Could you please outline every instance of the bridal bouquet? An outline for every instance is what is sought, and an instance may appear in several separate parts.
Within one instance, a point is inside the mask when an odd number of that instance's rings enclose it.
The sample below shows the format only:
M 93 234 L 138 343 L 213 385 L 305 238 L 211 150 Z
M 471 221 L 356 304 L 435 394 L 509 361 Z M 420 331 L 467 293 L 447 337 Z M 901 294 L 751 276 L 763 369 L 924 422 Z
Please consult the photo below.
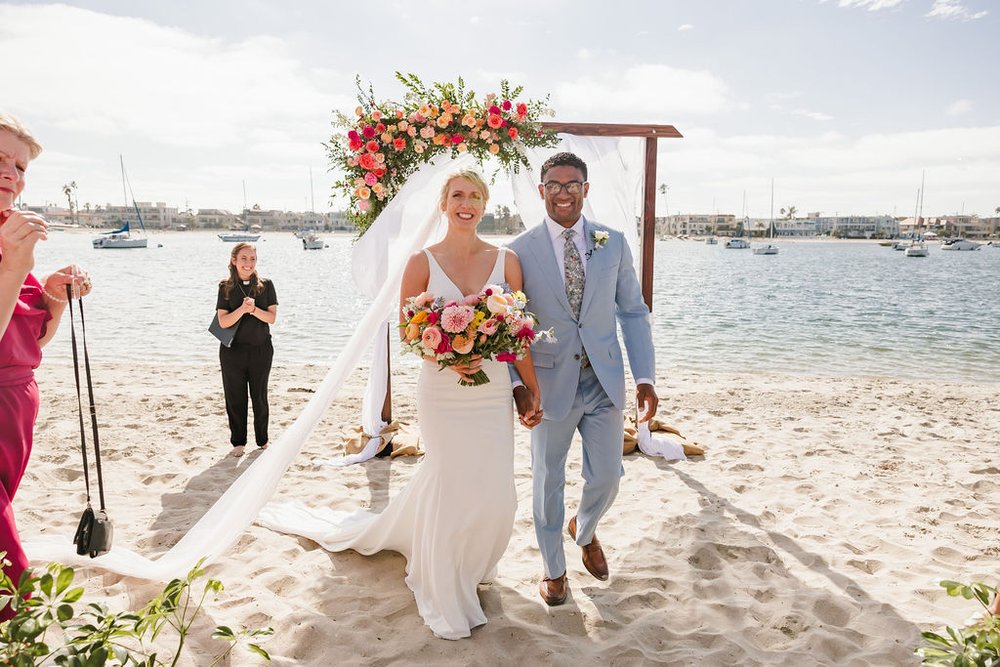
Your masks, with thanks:
M 527 299 L 521 291 L 510 292 L 500 285 L 487 285 L 480 293 L 467 296 L 462 301 L 446 300 L 428 292 L 409 298 L 402 309 L 403 349 L 422 357 L 433 356 L 441 368 L 468 361 L 474 355 L 502 362 L 512 362 L 523 358 L 531 344 L 544 340 L 554 340 L 552 330 L 536 331 L 537 320 L 533 314 L 525 310 Z M 459 385 L 478 386 L 489 382 L 489 377 L 481 370 L 467 380 L 459 379 Z

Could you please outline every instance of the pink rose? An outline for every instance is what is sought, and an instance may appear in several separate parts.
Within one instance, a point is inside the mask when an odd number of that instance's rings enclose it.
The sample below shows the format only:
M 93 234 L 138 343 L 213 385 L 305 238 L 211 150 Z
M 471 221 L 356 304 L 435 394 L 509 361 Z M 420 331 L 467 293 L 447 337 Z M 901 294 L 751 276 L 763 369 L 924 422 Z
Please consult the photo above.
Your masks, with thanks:
M 371 140 L 366 143 L 366 148 L 369 152 L 374 153 L 378 152 L 379 148 L 379 143 L 373 140 Z
M 500 323 L 497 319 L 491 318 L 486 320 L 478 327 L 478 331 L 486 336 L 490 336 L 496 333 Z
M 512 140 L 517 139 L 518 135 L 518 131 L 516 127 L 512 127 L 508 129 L 508 135 Z
M 512 108 L 512 104 L 509 100 L 505 100 L 502 104 L 502 106 L 503 110 L 508 111 Z
M 375 130 L 371 125 L 367 125 L 363 128 L 362 133 L 365 138 L 370 139 L 375 136 Z
M 370 153 L 365 153 L 358 157 L 358 164 L 364 169 L 369 171 L 375 168 L 376 162 L 374 156 Z
M 406 144 L 406 140 L 402 137 L 398 137 L 393 140 L 393 146 L 396 151 L 401 151 L 405 148 Z
M 427 291 L 424 291 L 417 296 L 414 300 L 414 306 L 418 308 L 423 308 L 433 302 L 435 298 L 433 294 Z
M 487 121 L 487 125 L 491 128 L 496 129 L 500 128 L 503 124 L 503 120 L 501 116 L 497 114 L 491 113 L 488 117 Z
M 351 139 L 349 143 L 349 150 L 356 152 L 364 148 L 364 142 L 360 139 Z
M 360 136 L 358 132 L 355 130 L 350 130 L 352 131 L 349 131 L 347 137 L 348 135 L 349 140 L 354 141 L 360 140 Z
M 471 294 L 464 297 L 463 302 L 466 305 L 471 306 L 475 306 L 479 301 L 479 294 Z
M 524 103 L 518 103 L 516 107 L 516 111 L 517 115 L 522 117 L 527 115 L 528 111 L 528 106 Z
M 369 210 L 371 205 L 369 200 L 359 200 L 358 203 L 358 209 L 363 213 Z
M 370 186 L 374 186 L 378 181 L 378 180 L 374 173 L 368 172 L 364 178 L 366 184 Z
M 421 337 L 421 343 L 425 349 L 432 353 L 436 351 L 441 342 L 445 338 L 442 334 L 441 330 L 434 326 L 428 326 L 424 331 Z
M 431 324 L 436 324 L 440 318 L 440 313 L 433 311 L 428 313 L 428 322 Z
M 501 109 L 495 105 L 491 105 L 488 109 L 488 113 L 497 115 L 501 114 Z

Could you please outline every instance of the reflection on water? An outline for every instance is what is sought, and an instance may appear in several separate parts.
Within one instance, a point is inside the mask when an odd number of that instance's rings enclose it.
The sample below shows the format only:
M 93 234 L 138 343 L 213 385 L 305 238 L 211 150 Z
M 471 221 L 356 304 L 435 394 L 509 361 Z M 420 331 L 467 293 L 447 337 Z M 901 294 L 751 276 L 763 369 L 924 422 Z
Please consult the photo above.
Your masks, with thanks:
M 1000 281 L 1000 249 L 947 253 L 932 244 L 929 258 L 908 258 L 890 249 L 867 243 L 782 242 L 780 255 L 764 256 L 691 241 L 660 241 L 656 247 L 653 318 L 659 368 L 735 371 L 763 370 L 811 375 L 857 374 L 993 382 L 1000 376 L 1000 307 L 995 290 Z M 207 232 L 151 234 L 148 250 L 93 250 L 88 234 L 56 233 L 39 246 L 36 273 L 41 274 L 71 261 L 83 265 L 94 276 L 95 292 L 86 302 L 91 358 L 176 362 L 202 362 L 217 358 L 217 345 L 206 329 L 213 314 L 217 282 L 224 277 L 231 246 Z M 273 329 L 277 363 L 327 363 L 347 340 L 368 304 L 352 285 L 350 260 L 351 236 L 327 234 L 328 249 L 307 252 L 290 233 L 267 234 L 258 245 L 258 270 L 275 281 L 279 302 L 279 323 Z M 69 359 L 68 332 L 64 327 L 45 353 L 52 358 Z

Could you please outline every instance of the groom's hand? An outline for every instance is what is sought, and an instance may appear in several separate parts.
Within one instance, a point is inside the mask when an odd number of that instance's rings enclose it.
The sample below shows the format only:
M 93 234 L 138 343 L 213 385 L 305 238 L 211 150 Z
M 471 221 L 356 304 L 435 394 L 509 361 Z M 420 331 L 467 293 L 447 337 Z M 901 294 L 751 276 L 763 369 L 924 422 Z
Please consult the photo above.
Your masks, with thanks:
M 637 387 L 637 406 L 641 413 L 638 420 L 640 422 L 646 422 L 655 415 L 658 405 L 659 399 L 652 384 L 639 384 Z
M 543 414 L 536 394 L 523 385 L 518 385 L 513 391 L 515 403 L 521 423 L 530 430 L 541 421 Z

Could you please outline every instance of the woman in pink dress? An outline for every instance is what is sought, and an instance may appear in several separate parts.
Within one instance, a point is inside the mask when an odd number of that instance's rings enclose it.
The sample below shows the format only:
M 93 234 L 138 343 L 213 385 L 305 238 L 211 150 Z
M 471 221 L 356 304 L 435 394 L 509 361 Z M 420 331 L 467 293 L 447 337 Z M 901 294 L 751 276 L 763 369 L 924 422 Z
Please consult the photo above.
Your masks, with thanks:
M 41 359 L 41 349 L 53 336 L 66 305 L 66 284 L 72 284 L 83 296 L 90 292 L 90 281 L 78 267 L 70 266 L 54 273 L 41 282 L 30 273 L 34 263 L 34 245 L 47 237 L 47 223 L 41 216 L 15 209 L 14 205 L 25 184 L 25 173 L 29 162 L 39 154 L 41 147 L 17 119 L 0 112 L 0 549 L 11 564 L 3 569 L 16 585 L 28 562 L 20 544 L 13 511 L 12 502 L 25 470 L 31 452 L 33 429 L 39 406 L 39 396 L 33 373 Z M 0 611 L 0 621 L 9 618 L 9 608 Z

